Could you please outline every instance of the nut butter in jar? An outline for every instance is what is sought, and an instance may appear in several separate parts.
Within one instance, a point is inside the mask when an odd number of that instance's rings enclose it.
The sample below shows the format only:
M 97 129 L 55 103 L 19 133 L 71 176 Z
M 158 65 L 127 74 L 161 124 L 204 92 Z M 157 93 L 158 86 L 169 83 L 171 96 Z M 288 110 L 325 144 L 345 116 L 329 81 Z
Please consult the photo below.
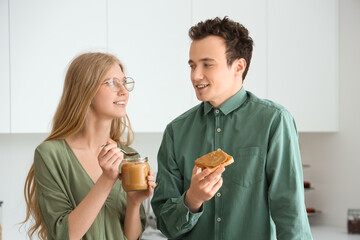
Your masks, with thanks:
M 348 232 L 350 234 L 360 234 L 360 209 L 348 209 L 348 224 L 347 222 Z
M 124 159 L 121 164 L 121 174 L 122 184 L 123 188 L 126 192 L 131 191 L 145 190 L 148 189 L 147 178 L 148 177 L 150 168 L 148 162 L 148 158 L 147 157 L 143 158 L 135 158 L 137 159 L 128 160 Z

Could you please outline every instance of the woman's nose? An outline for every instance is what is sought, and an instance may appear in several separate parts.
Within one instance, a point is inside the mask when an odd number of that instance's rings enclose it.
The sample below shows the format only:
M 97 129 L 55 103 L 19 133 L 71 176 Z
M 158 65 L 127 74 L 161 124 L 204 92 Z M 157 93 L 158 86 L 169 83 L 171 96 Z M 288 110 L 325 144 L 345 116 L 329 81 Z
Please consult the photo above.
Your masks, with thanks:
M 118 93 L 117 91 L 118 95 L 122 95 L 127 93 L 128 91 L 125 85 L 121 83 L 120 86 Z

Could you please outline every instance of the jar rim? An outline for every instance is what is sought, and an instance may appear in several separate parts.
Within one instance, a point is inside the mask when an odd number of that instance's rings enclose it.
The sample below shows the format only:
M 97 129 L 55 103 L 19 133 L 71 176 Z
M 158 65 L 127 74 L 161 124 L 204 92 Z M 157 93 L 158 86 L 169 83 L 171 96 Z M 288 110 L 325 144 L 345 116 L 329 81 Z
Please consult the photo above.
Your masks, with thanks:
M 136 164 L 141 163 L 148 162 L 148 157 L 138 157 L 140 158 L 129 159 L 125 159 L 121 162 L 128 163 L 132 163 Z

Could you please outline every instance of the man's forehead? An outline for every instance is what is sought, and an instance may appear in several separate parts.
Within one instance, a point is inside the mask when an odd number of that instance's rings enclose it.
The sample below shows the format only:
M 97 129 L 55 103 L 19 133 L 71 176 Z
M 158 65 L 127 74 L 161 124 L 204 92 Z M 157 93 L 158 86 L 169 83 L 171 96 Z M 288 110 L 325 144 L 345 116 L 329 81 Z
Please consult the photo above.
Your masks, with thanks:
M 196 40 L 191 43 L 189 54 L 191 60 L 195 57 L 199 59 L 204 59 L 206 58 L 215 59 L 222 55 L 226 54 L 226 49 L 224 41 L 222 38 L 215 36 L 210 36 L 200 40 Z
M 189 63 L 192 62 L 216 62 L 221 61 L 226 59 L 226 51 L 225 49 L 217 48 L 205 48 L 203 49 L 190 49 L 189 56 Z

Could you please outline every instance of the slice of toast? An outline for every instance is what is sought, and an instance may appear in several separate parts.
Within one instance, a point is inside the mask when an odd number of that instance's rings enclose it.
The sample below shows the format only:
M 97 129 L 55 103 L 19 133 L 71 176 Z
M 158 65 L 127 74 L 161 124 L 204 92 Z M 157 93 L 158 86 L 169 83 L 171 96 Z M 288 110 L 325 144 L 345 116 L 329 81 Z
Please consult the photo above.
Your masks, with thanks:
M 195 160 L 195 165 L 203 169 L 207 168 L 211 170 L 211 172 L 213 172 L 218 168 L 221 166 L 227 166 L 234 162 L 234 161 L 233 157 L 229 155 L 220 149 L 215 151 L 214 151 L 204 155 L 201 157 Z

